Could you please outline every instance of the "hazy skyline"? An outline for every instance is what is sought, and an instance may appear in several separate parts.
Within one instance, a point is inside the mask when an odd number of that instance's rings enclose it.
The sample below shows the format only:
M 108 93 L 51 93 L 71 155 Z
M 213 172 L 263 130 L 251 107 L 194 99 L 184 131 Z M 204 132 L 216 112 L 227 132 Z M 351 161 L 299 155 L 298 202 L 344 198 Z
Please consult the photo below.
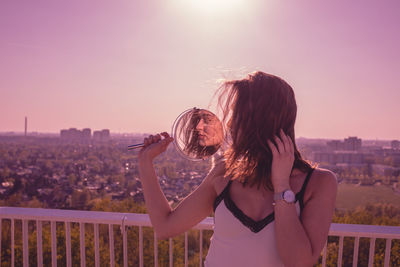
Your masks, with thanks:
M 111 2 L 107 1 L 86 2 L 74 0 L 65 2 L 43 1 L 0 1 L 0 113 L 0 132 L 13 131 L 24 132 L 24 116 L 28 117 L 28 131 L 55 132 L 65 128 L 109 129 L 113 132 L 152 132 L 169 131 L 175 118 L 182 111 L 193 106 L 206 108 L 218 86 L 216 80 L 222 78 L 240 78 L 245 73 L 260 70 L 280 76 L 294 88 L 298 105 L 296 137 L 325 138 L 342 138 L 353 136 L 369 139 L 400 139 L 399 107 L 400 91 L 400 33 L 400 1 L 342 1 L 323 2 L 315 0 L 299 1 L 223 0 L 219 2 L 210 0 L 130 1 Z

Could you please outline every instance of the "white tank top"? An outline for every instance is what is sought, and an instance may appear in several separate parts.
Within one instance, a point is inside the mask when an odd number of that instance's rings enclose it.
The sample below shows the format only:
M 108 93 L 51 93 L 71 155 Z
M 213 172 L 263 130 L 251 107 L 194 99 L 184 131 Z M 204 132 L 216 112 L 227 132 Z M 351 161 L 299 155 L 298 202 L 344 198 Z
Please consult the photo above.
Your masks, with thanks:
M 284 266 L 279 256 L 276 243 L 274 225 L 274 212 L 263 219 L 257 222 L 244 214 L 235 204 L 229 196 L 229 188 L 232 182 L 231 180 L 226 187 L 216 199 L 214 203 L 214 220 L 213 235 L 210 240 L 210 245 L 206 259 L 204 263 L 204 267 L 222 267 L 226 266 L 233 267 L 241 267 L 245 266 L 252 267 L 275 267 Z M 303 199 L 305 189 L 312 172 L 312 169 L 308 174 L 302 187 L 301 191 L 296 194 L 296 207 L 298 216 L 304 206 Z

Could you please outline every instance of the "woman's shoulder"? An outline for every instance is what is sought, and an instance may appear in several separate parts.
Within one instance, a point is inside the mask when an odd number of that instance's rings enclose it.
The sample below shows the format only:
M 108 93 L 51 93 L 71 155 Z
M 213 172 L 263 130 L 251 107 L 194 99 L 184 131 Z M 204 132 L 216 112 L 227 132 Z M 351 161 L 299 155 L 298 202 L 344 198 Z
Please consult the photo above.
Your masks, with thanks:
M 337 178 L 335 173 L 330 170 L 322 168 L 314 168 L 313 174 L 312 175 L 315 179 L 313 180 L 317 180 L 320 182 L 326 183 L 326 182 L 330 183 L 335 182 L 333 183 L 337 183 Z
M 309 185 L 312 189 L 320 191 L 331 191 L 332 193 L 333 189 L 336 193 L 337 183 L 337 178 L 335 173 L 327 169 L 319 168 L 314 168 L 314 170 L 311 176 L 310 180 Z
M 226 162 L 224 158 L 222 157 L 217 157 L 219 158 L 213 157 L 211 163 L 211 168 L 209 174 L 210 176 L 211 174 L 213 178 L 218 178 L 216 177 L 224 176 L 226 171 Z
M 218 190 L 219 186 L 225 175 L 226 170 L 225 161 L 220 159 L 216 160 L 213 159 L 211 163 L 212 163 L 210 170 L 207 175 L 204 182 L 205 182 L 212 185 L 216 192 L 218 192 Z
M 337 179 L 335 173 L 329 170 L 321 168 L 314 168 L 309 180 L 308 184 L 305 190 L 304 199 L 304 203 L 308 203 L 309 200 L 314 199 L 320 199 L 318 200 L 327 199 L 332 200 L 336 199 L 337 187 Z

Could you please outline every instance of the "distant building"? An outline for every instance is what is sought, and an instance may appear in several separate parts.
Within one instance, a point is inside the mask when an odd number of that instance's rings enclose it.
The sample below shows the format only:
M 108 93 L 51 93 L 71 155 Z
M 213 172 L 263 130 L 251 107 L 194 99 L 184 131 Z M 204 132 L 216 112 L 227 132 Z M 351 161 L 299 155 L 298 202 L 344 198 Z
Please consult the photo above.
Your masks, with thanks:
M 327 142 L 327 147 L 329 151 L 357 151 L 361 149 L 362 141 L 360 138 L 354 137 L 350 137 L 345 139 L 343 140 L 345 141 L 337 140 L 332 140 Z
M 344 139 L 344 150 L 351 151 L 356 151 L 360 149 L 362 144 L 362 140 L 360 138 L 354 137 L 351 137 Z
M 394 149 L 400 149 L 400 141 L 396 140 L 392 140 L 394 141 L 391 141 L 391 148 Z
M 97 141 L 108 141 L 110 138 L 110 130 L 108 129 L 104 129 L 100 131 L 94 131 L 92 136 L 90 128 L 85 128 L 81 130 L 79 130 L 75 128 L 72 128 L 68 129 L 64 129 L 60 130 L 60 135 L 61 139 L 68 141 L 80 142 L 85 143 L 92 141 L 90 140 Z
M 365 154 L 356 152 L 357 151 L 347 151 L 345 152 L 336 152 L 335 155 L 336 164 L 346 163 L 347 164 L 363 164 L 364 162 Z
M 372 154 L 368 153 L 363 153 L 355 151 L 337 151 L 333 152 L 314 152 L 313 155 L 313 161 L 320 163 L 328 163 L 333 165 L 340 164 L 364 164 L 366 159 Z
M 100 140 L 102 135 L 101 132 L 102 131 L 94 131 L 93 134 L 93 139 L 96 140 Z
M 63 129 L 60 131 L 60 135 L 61 139 L 69 141 L 84 142 L 90 141 L 91 137 L 91 129 L 87 128 L 83 129 L 84 130 L 79 130 L 75 128 L 71 128 L 69 129 Z
M 108 129 L 104 129 L 100 131 L 94 131 L 93 134 L 93 140 L 96 141 L 100 141 L 100 142 L 104 141 L 108 141 L 110 138 L 110 130 Z
M 327 144 L 328 149 L 332 151 L 343 150 L 344 150 L 344 142 L 340 140 L 331 140 L 333 141 L 328 141 Z
M 88 140 L 91 138 L 91 129 L 89 128 L 84 128 L 82 131 L 82 138 Z
M 108 129 L 104 129 L 100 132 L 102 132 L 103 139 L 104 138 L 108 140 L 110 137 L 110 130 Z
M 75 128 L 71 128 L 69 129 L 64 129 L 60 131 L 60 136 L 62 139 L 75 140 L 79 140 L 82 136 L 82 132 L 79 130 Z

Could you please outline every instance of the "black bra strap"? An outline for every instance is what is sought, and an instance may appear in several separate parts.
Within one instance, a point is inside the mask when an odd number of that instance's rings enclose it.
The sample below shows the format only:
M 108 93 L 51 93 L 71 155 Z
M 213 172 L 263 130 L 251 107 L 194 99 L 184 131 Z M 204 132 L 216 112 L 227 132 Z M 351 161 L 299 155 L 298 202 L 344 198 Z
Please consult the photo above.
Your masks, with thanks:
M 308 177 L 306 177 L 300 192 L 301 192 L 301 193 L 303 196 L 306 189 L 306 187 L 310 179 L 312 172 L 313 174 L 314 168 L 312 168 L 309 172 L 307 176 Z
M 315 168 L 312 168 L 308 173 L 308 174 L 305 179 L 305 180 L 301 189 L 296 195 L 296 199 L 299 200 L 300 207 L 301 211 L 303 210 L 304 206 L 304 194 L 308 183 L 313 172 Z
M 230 180 L 223 190 L 217 197 L 214 202 L 214 208 L 213 206 L 214 213 L 216 209 L 220 202 L 224 199 L 226 194 L 228 191 L 228 189 L 232 182 L 232 180 Z

